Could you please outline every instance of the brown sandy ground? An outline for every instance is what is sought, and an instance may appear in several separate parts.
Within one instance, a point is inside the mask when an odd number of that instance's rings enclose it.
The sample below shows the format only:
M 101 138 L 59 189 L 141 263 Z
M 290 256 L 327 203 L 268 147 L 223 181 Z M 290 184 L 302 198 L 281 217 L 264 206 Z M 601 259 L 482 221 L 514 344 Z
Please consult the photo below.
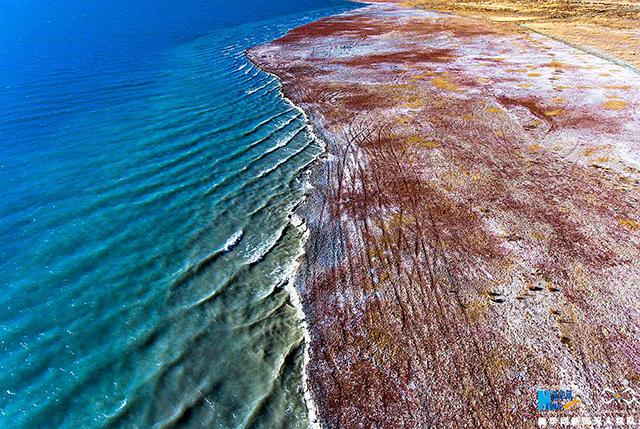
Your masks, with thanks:
M 623 405 L 604 405 L 601 389 L 640 382 L 640 205 L 640 77 L 635 72 L 515 25 L 380 4 L 302 26 L 273 43 L 253 49 L 249 54 L 256 63 L 281 77 L 284 93 L 308 112 L 317 131 L 328 144 L 328 157 L 311 179 L 315 188 L 301 210 L 311 233 L 297 283 L 311 332 L 309 382 L 322 424 L 329 428 L 524 428 L 537 426 L 536 389 L 555 386 L 572 389 L 582 402 L 571 414 L 590 415 L 624 411 Z
M 640 69 L 640 2 L 621 0 L 597 0 L 593 1 L 577 0 L 506 0 L 502 1 L 488 0 L 408 0 L 401 3 L 411 6 L 432 10 L 444 11 L 502 22 L 506 21 L 517 22 L 524 27 L 574 44 L 603 54 L 608 57 L 620 59 Z

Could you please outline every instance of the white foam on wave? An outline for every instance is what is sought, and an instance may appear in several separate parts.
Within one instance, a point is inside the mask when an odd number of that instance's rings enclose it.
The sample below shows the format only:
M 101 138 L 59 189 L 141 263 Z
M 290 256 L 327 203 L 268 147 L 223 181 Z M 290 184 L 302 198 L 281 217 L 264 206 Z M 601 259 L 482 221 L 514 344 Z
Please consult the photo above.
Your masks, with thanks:
M 257 88 L 248 90 L 245 91 L 246 96 L 247 95 L 251 95 L 267 87 L 277 81 L 277 79 L 271 79 L 266 83 Z
M 223 252 L 228 252 L 232 248 L 239 242 L 242 237 L 244 233 L 242 229 L 233 234 L 227 240 L 223 246 L 221 250 Z
M 302 369 L 302 378 L 304 402 L 307 408 L 310 425 L 311 429 L 323 429 L 318 417 L 318 411 L 310 389 L 307 370 L 310 358 L 310 350 L 311 338 L 307 320 L 304 311 L 300 296 L 295 286 L 296 277 L 305 253 L 305 247 L 309 237 L 310 232 L 303 218 L 292 212 L 290 223 L 302 234 L 301 245 L 295 258 L 295 262 L 289 266 L 285 278 L 288 278 L 285 288 L 289 295 L 292 304 L 300 321 L 305 342 Z M 302 114 L 305 124 L 310 135 L 312 142 L 316 142 L 322 149 L 323 154 L 327 155 L 327 143 L 315 133 L 312 120 L 302 108 L 297 105 L 280 90 L 280 97 Z M 310 192 L 313 188 L 308 175 L 306 178 L 305 191 Z M 258 69 L 263 71 L 279 80 L 275 74 L 266 71 L 256 64 Z M 322 154 L 316 159 L 322 160 Z M 281 90 L 280 83 L 277 88 Z
M 309 237 L 309 230 L 305 222 L 301 217 L 294 213 L 291 217 L 290 223 L 301 233 L 302 238 L 300 247 L 294 263 L 290 266 L 286 275 L 288 281 L 285 286 L 285 289 L 288 293 L 292 304 L 296 310 L 297 317 L 300 321 L 305 343 L 303 355 L 302 375 L 303 393 L 305 404 L 307 408 L 310 427 L 314 429 L 321 429 L 321 425 L 318 419 L 318 411 L 309 386 L 307 369 L 310 358 L 309 348 L 311 343 L 310 333 L 306 317 L 303 308 L 300 296 L 296 288 L 295 283 L 298 271 L 305 253 L 305 245 Z

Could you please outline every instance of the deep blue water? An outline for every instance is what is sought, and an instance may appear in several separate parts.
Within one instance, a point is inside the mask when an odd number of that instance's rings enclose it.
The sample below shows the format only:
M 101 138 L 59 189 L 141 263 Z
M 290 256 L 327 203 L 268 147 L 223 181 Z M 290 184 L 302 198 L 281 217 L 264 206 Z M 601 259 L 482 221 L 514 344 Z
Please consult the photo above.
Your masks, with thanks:
M 338 0 L 229 0 L 157 1 L 37 0 L 14 2 L 0 0 L 0 323 L 0 428 L 308 427 L 301 391 L 302 334 L 296 312 L 284 287 L 304 243 L 301 232 L 289 224 L 291 211 L 304 195 L 308 167 L 323 150 L 310 133 L 302 113 L 280 96 L 278 82 L 249 63 L 243 54 L 244 49 L 274 39 L 295 26 L 356 6 Z

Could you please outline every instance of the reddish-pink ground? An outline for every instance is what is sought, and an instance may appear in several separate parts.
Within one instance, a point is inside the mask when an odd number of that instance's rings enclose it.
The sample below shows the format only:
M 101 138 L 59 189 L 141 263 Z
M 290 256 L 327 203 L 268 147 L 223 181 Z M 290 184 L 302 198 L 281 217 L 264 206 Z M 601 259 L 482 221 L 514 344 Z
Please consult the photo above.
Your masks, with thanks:
M 328 144 L 328 157 L 313 177 L 314 189 L 301 212 L 312 232 L 297 282 L 311 334 L 308 382 L 322 423 L 331 428 L 469 427 L 504 428 L 536 427 L 538 416 L 536 396 L 537 388 L 570 388 L 582 402 L 564 415 L 605 417 L 611 413 L 634 413 L 623 403 L 604 404 L 602 390 L 640 383 L 640 207 L 638 203 L 640 178 L 640 75 L 540 35 L 471 19 L 380 4 L 300 27 L 279 40 L 249 52 L 254 61 L 282 79 L 284 93 L 308 112 L 317 132 Z

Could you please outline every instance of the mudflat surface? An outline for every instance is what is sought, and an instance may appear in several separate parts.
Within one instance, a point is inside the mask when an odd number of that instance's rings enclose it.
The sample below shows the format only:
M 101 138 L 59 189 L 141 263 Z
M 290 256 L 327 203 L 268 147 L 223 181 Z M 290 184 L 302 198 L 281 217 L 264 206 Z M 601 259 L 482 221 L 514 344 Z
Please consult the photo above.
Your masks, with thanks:
M 311 332 L 309 384 L 324 427 L 455 427 L 516 428 L 537 426 L 536 389 L 548 387 L 571 388 L 581 403 L 566 415 L 605 415 L 619 410 L 602 402 L 602 389 L 640 382 L 640 269 L 640 192 L 640 76 L 633 71 L 518 26 L 384 4 L 375 4 L 298 28 L 281 39 L 250 51 L 252 60 L 280 77 L 285 94 L 308 112 L 317 132 L 328 144 L 327 160 L 312 174 L 313 191 L 300 211 L 312 232 L 297 283 Z

